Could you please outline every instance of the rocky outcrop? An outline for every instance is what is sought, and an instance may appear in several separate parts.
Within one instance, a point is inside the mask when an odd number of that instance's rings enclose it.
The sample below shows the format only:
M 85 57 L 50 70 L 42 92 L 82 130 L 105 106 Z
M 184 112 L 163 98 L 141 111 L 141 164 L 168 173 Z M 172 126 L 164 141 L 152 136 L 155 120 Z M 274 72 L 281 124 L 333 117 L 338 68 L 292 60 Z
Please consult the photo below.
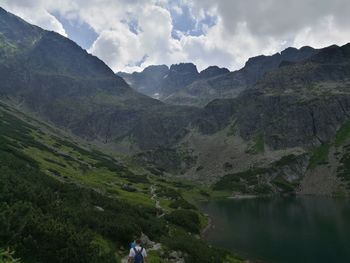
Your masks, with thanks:
M 179 64 L 171 65 L 168 75 L 164 78 L 161 84 L 161 96 L 164 98 L 180 90 L 184 87 L 190 84 L 194 81 L 199 78 L 199 74 L 195 65 L 191 63 L 181 63 Z
M 200 105 L 202 106 L 214 99 L 221 98 L 236 98 L 241 92 L 254 85 L 263 77 L 265 73 L 278 69 L 282 65 L 288 65 L 304 61 L 318 53 L 319 50 L 308 47 L 303 47 L 299 49 L 293 48 L 288 48 L 280 53 L 277 53 L 271 56 L 259 56 L 251 58 L 248 60 L 243 68 L 237 71 L 229 72 L 201 80 L 196 81 L 180 91 L 166 98 L 166 102 L 175 104 L 196 105 Z
M 117 75 L 121 77 L 132 87 L 139 92 L 154 98 L 159 98 L 160 94 L 162 80 L 166 77 L 169 72 L 169 68 L 165 65 L 153 65 L 147 67 L 141 72 L 135 72 L 131 74 L 122 72 L 118 72 Z
M 215 77 L 226 74 L 230 72 L 227 68 L 221 68 L 217 66 L 210 66 L 199 73 L 199 78 L 204 79 L 212 78 Z

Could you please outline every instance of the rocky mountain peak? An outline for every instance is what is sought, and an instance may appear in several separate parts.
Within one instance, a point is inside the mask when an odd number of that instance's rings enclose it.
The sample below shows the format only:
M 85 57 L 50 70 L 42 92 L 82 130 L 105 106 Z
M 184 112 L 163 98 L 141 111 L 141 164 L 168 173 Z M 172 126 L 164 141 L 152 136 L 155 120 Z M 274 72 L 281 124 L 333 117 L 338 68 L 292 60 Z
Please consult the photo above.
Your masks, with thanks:
M 190 74 L 195 75 L 199 74 L 196 66 L 192 63 L 178 63 L 180 64 L 175 64 L 171 65 L 169 73 L 172 74 Z
M 225 74 L 231 72 L 226 68 L 221 68 L 217 66 L 209 66 L 209 67 L 200 72 L 200 78 L 209 78 L 214 77 Z
M 166 75 L 168 73 L 169 69 L 167 65 L 151 65 L 147 67 L 142 71 L 142 73 L 147 74 L 153 74 Z

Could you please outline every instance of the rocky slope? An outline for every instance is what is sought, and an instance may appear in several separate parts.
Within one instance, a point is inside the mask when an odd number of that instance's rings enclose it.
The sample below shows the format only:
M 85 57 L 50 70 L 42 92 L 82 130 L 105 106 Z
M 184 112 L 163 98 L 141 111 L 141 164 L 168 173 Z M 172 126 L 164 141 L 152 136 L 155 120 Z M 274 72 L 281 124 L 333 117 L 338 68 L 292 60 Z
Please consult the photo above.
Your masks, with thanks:
M 275 177 L 275 169 L 271 169 L 281 156 L 291 155 L 296 156 L 307 155 L 299 172 L 294 172 L 294 180 L 286 174 L 282 176 L 283 181 L 278 183 L 289 184 L 290 190 L 296 191 L 300 190 L 304 193 L 323 193 L 334 194 L 343 193 L 348 186 L 347 163 L 346 151 L 349 137 L 349 132 L 347 127 L 350 111 L 349 80 L 350 74 L 350 44 L 341 47 L 333 46 L 324 49 L 309 59 L 302 62 L 285 65 L 267 74 L 254 86 L 241 93 L 236 99 L 226 100 L 215 100 L 216 112 L 226 113 L 225 117 L 230 123 L 226 131 L 226 136 L 217 132 L 201 142 L 193 145 L 202 135 L 194 134 L 194 138 L 189 139 L 185 142 L 198 151 L 200 169 L 191 173 L 206 178 L 210 178 L 206 171 L 221 170 L 222 175 L 231 174 L 230 178 L 242 182 L 242 173 L 237 178 L 237 172 L 248 171 L 252 172 L 243 175 L 255 178 L 259 186 L 267 177 L 269 188 Z M 321 180 L 321 176 L 317 178 L 314 169 L 328 170 L 327 179 Z M 203 148 L 203 144 L 211 141 L 212 146 L 207 149 Z M 339 136 L 344 139 L 339 144 Z M 276 191 L 276 186 L 268 191 Z M 222 156 L 215 160 L 215 155 Z M 320 164 L 324 168 L 317 168 Z M 225 155 L 219 155 L 224 151 Z M 222 160 L 219 164 L 216 160 Z

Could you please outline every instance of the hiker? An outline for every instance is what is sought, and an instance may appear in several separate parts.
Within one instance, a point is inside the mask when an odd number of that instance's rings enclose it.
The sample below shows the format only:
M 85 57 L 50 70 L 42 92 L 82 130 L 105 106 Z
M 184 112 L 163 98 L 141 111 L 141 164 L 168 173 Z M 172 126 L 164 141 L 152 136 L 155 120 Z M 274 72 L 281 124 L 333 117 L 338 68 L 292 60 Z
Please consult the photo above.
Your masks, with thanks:
M 147 263 L 146 259 L 147 257 L 147 253 L 145 249 L 145 248 L 142 247 L 141 244 L 142 243 L 140 239 L 135 240 L 136 246 L 130 249 L 129 257 L 128 259 L 128 263 Z
M 135 239 L 134 241 L 132 241 L 129 245 L 130 250 L 131 249 L 135 247 L 136 245 Z

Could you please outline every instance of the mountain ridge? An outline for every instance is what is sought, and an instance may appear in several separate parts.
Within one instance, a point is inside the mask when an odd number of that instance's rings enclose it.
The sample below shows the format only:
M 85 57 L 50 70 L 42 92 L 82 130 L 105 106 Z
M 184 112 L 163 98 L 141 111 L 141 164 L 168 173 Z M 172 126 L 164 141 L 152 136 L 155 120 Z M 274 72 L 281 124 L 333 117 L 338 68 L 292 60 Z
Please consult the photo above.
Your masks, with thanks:
M 157 87 L 156 94 L 156 98 L 171 104 L 180 105 L 186 105 L 203 106 L 212 100 L 218 98 L 235 98 L 241 92 L 254 84 L 267 72 L 278 68 L 282 64 L 300 62 L 310 57 L 319 51 L 308 46 L 305 46 L 298 49 L 290 47 L 282 51 L 269 56 L 263 55 L 252 57 L 247 60 L 244 67 L 238 70 L 231 72 L 224 68 L 220 68 L 216 66 L 209 67 L 201 72 L 198 77 L 198 72 L 193 71 L 192 80 L 182 83 L 172 83 L 171 79 L 167 78 L 168 74 L 165 74 L 160 78 L 155 79 L 150 83 L 143 87 L 142 76 L 143 72 L 130 74 L 126 73 L 116 73 L 129 80 L 131 87 L 152 97 L 154 93 L 146 91 L 148 87 Z M 205 70 L 215 69 L 215 74 L 209 75 L 205 75 Z M 136 83 L 133 79 L 134 74 L 140 76 Z M 193 69 L 195 65 L 189 62 Z M 175 77 L 173 78 L 177 79 L 181 76 Z M 164 83 L 164 78 L 168 79 Z M 186 63 L 181 64 L 186 66 Z M 172 89 L 172 86 L 177 87 Z

